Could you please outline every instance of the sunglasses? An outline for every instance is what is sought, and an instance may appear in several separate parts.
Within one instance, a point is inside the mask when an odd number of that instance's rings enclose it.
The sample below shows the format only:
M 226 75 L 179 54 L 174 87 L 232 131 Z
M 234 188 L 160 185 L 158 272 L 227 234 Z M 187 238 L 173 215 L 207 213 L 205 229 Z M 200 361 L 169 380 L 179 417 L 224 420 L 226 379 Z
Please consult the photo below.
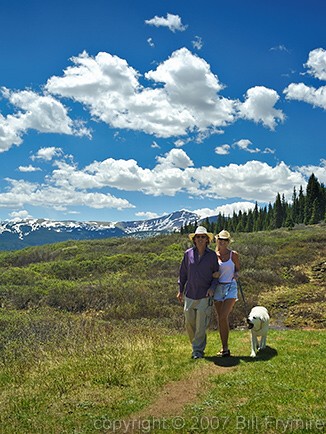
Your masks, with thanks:
M 207 239 L 207 236 L 205 235 L 196 235 L 195 238 L 197 239 L 202 238 L 203 239 Z
M 223 241 L 229 241 L 229 239 L 223 238 L 218 238 L 218 240 Z

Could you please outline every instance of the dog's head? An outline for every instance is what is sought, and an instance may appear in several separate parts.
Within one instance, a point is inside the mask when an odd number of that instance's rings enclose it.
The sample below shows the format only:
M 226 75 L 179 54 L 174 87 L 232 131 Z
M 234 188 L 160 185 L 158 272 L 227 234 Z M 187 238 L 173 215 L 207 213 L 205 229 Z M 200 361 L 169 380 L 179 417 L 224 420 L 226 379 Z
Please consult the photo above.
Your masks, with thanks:
M 247 319 L 248 328 L 251 329 L 256 328 L 254 329 L 258 329 L 261 327 L 262 323 L 270 321 L 269 320 L 269 316 L 267 311 L 265 307 L 261 306 L 256 306 L 254 307 L 253 307 L 248 316 Z
M 256 328 L 260 326 L 261 320 L 262 319 L 257 316 L 249 315 L 247 319 L 248 329 L 250 330 L 256 327 Z
M 248 316 L 247 321 L 248 329 L 252 329 L 254 326 L 254 324 L 249 318 Z

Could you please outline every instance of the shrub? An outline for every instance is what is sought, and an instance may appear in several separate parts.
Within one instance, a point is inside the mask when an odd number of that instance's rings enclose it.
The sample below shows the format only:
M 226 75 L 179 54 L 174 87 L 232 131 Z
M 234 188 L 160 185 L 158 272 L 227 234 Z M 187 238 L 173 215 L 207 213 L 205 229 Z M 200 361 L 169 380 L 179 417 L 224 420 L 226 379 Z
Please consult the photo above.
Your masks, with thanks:
M 1 252 L 0 257 L 0 302 L 2 306 L 24 309 L 36 306 L 49 306 L 66 311 L 90 314 L 112 319 L 159 319 L 163 322 L 169 321 L 173 324 L 181 323 L 183 316 L 182 309 L 176 300 L 178 272 L 184 251 L 192 245 L 188 238 L 177 233 L 144 239 L 126 238 L 60 243 L 53 245 L 30 248 L 15 252 Z M 248 305 L 257 304 L 264 293 L 271 293 L 272 300 L 279 287 L 288 287 L 292 292 L 300 291 L 301 287 L 317 280 L 322 288 L 324 280 L 324 259 L 326 254 L 324 228 L 316 227 L 307 229 L 290 231 L 280 230 L 250 234 L 239 233 L 235 236 L 236 242 L 231 246 L 240 253 L 241 270 L 240 274 Z M 240 324 L 243 320 L 243 312 L 240 299 L 231 315 L 231 327 Z M 312 257 L 302 254 L 308 250 L 314 252 Z M 284 297 L 290 297 L 290 291 Z M 301 303 L 298 298 L 294 303 Z
M 41 305 L 44 298 L 44 290 L 40 286 L 14 285 L 7 286 L 3 285 L 1 288 L 0 297 L 1 303 L 1 307 L 6 308 L 24 309 Z
M 31 285 L 37 285 L 41 281 L 42 277 L 38 272 L 31 270 L 27 268 L 12 267 L 0 273 L 0 280 L 1 284 L 6 285 L 13 285 L 17 286 L 22 285 L 22 286 Z

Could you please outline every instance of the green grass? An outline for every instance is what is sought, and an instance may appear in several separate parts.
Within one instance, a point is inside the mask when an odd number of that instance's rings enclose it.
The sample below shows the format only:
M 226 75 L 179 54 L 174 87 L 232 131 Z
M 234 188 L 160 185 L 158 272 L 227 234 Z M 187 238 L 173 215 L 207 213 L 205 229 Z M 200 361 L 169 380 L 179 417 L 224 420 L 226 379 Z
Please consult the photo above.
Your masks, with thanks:
M 297 428 L 308 423 L 316 427 L 317 421 L 323 421 L 326 429 L 325 408 L 326 393 L 323 383 L 325 377 L 324 366 L 324 353 L 326 349 L 325 333 L 320 331 L 285 330 L 281 331 L 270 330 L 269 337 L 269 348 L 257 358 L 253 360 L 247 356 L 249 345 L 244 345 L 247 340 L 242 332 L 235 332 L 231 334 L 231 341 L 234 347 L 235 359 L 232 363 L 238 367 L 226 375 L 221 375 L 212 380 L 212 387 L 208 394 L 202 397 L 201 403 L 190 406 L 187 412 L 187 428 L 190 422 L 199 421 L 205 417 L 214 421 L 214 417 L 224 424 L 223 433 L 233 433 L 239 430 L 243 433 L 261 432 L 268 433 L 282 432 L 282 423 L 294 427 L 297 420 Z M 285 432 L 308 432 L 302 429 L 290 429 Z M 322 432 L 314 429 L 309 432 Z
M 145 321 L 135 323 L 122 323 L 111 326 L 100 320 L 47 310 L 34 312 L 1 312 L 0 320 L 3 328 L 0 344 L 0 383 L 1 393 L 0 416 L 1 433 L 24 433 L 93 432 L 95 421 L 103 416 L 119 418 L 144 406 L 166 381 L 174 380 L 183 375 L 190 361 L 185 356 L 187 349 L 185 336 L 180 339 L 175 336 L 166 337 L 167 331 Z
M 184 333 L 176 333 L 147 321 L 141 321 L 109 325 L 101 320 L 47 310 L 42 312 L 29 313 L 1 312 L 0 320 L 3 327 L 1 338 L 0 388 L 1 392 L 0 417 L 2 434 L 21 433 L 82 433 L 105 432 L 113 421 L 119 422 L 153 402 L 166 382 L 179 380 L 192 370 L 196 376 L 196 370 L 201 364 L 226 366 L 226 372 L 210 376 L 208 388 L 197 402 L 189 404 L 184 412 L 178 415 L 184 427 L 180 432 L 214 432 L 205 429 L 205 422 L 211 429 L 217 422 L 224 423 L 224 433 L 255 432 L 249 427 L 244 427 L 244 423 L 249 424 L 253 417 L 261 424 L 271 423 L 260 432 L 281 432 L 274 429 L 276 421 L 290 421 L 296 419 L 308 422 L 325 419 L 324 404 L 326 400 L 326 393 L 322 383 L 324 376 L 325 333 L 321 331 L 285 330 L 280 331 L 270 330 L 268 341 L 269 348 L 255 360 L 249 357 L 250 347 L 248 331 L 231 331 L 230 341 L 233 357 L 229 359 L 213 357 L 219 348 L 218 332 L 212 330 L 209 334 L 206 359 L 195 362 L 190 359 L 190 345 Z M 175 432 L 173 425 L 177 419 L 173 418 L 156 421 L 155 432 Z M 196 422 L 201 430 L 193 429 Z M 243 428 L 239 431 L 235 429 L 237 424 Z M 144 418 L 144 425 L 151 420 Z

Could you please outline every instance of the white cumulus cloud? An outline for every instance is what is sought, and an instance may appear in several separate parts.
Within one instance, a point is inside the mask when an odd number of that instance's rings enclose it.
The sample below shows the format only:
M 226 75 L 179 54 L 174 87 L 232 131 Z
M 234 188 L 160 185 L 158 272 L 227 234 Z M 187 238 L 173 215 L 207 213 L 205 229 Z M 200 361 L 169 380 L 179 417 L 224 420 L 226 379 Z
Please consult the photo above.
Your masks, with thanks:
M 79 121 L 74 121 L 69 117 L 67 108 L 59 101 L 50 95 L 40 95 L 30 90 L 18 91 L 11 91 L 5 87 L 1 89 L 3 97 L 7 98 L 12 105 L 18 110 L 14 114 L 9 114 L 5 117 L 0 114 L 0 152 L 8 150 L 13 145 L 20 145 L 22 142 L 22 136 L 30 129 L 43 133 L 53 133 L 83 136 L 83 135 L 90 136 L 89 130 Z
M 321 159 L 320 161 L 320 165 L 318 166 L 313 165 L 309 165 L 298 167 L 295 169 L 297 170 L 308 178 L 312 173 L 318 178 L 319 182 L 326 184 L 326 159 Z
M 284 121 L 285 117 L 282 111 L 274 108 L 274 106 L 280 98 L 276 91 L 262 86 L 256 86 L 246 91 L 245 102 L 238 104 L 239 113 L 240 117 L 253 121 L 257 123 L 261 123 L 272 130 L 274 130 L 277 124 Z
M 219 155 L 226 155 L 230 153 L 231 146 L 227 144 L 224 144 L 215 148 L 215 153 Z
M 294 84 L 296 83 L 291 83 L 284 91 L 287 100 L 293 100 L 302 101 L 312 105 L 315 107 L 319 107 L 325 109 L 326 109 L 326 85 L 319 88 L 315 88 L 311 86 L 308 86 L 303 83 Z
M 302 101 L 312 105 L 315 107 L 319 107 L 325 110 L 326 108 L 326 86 L 322 86 L 318 88 L 311 86 L 309 86 L 301 82 L 302 83 L 292 83 L 285 88 L 283 92 L 288 100 Z M 317 48 L 309 53 L 308 60 L 304 66 L 308 69 L 308 73 L 319 80 L 326 80 L 326 51 L 322 48 Z
M 41 171 L 41 168 L 40 168 L 30 165 L 26 166 L 19 166 L 18 169 L 20 172 L 30 172 Z
M 250 120 L 272 129 L 286 118 L 282 112 L 274 107 L 280 98 L 276 91 L 262 86 L 253 87 L 246 92 L 244 101 L 236 100 L 220 95 L 222 91 L 226 91 L 225 87 L 206 61 L 183 47 L 175 51 L 154 69 L 144 72 L 143 76 L 125 60 L 105 52 L 100 52 L 95 56 L 91 56 L 85 51 L 79 55 L 71 58 L 72 65 L 65 69 L 62 76 L 52 76 L 47 81 L 42 95 L 31 90 L 13 91 L 2 87 L 2 94 L 16 110 L 12 113 L 5 116 L 0 113 L 0 152 L 8 150 L 12 145 L 21 145 L 24 135 L 30 130 L 35 130 L 41 133 L 54 133 L 91 137 L 90 129 L 81 121 L 72 119 L 68 108 L 57 98 L 65 98 L 81 104 L 87 109 L 94 120 L 104 122 L 113 128 L 139 131 L 162 138 L 174 137 L 186 144 L 189 137 L 199 143 L 212 134 L 222 133 L 224 128 L 242 118 Z
M 252 145 L 252 143 L 250 140 L 246 139 L 240 139 L 240 140 L 234 143 L 233 146 L 250 153 L 257 153 L 261 152 L 259 148 L 250 148 L 250 145 Z
M 55 157 L 60 157 L 63 153 L 61 148 L 51 147 L 43 147 L 38 150 L 36 154 L 31 157 L 32 160 L 40 159 L 41 160 L 50 161 Z
M 157 218 L 160 216 L 157 213 L 148 211 L 144 211 L 146 212 L 136 212 L 135 215 L 144 219 L 152 219 Z
M 234 212 L 239 214 L 239 211 L 246 212 L 255 208 L 255 203 L 251 202 L 235 202 L 223 205 L 222 205 L 212 209 L 213 208 L 203 208 L 192 211 L 196 213 L 202 218 L 219 215 L 217 214 L 221 213 L 223 215 L 228 216 L 232 216 Z
M 159 196 L 174 196 L 180 194 L 186 194 L 190 197 L 211 200 L 225 199 L 240 203 L 269 202 L 273 202 L 278 192 L 285 195 L 286 200 L 291 200 L 294 186 L 299 190 L 300 186 L 305 187 L 308 178 L 313 171 L 322 182 L 325 177 L 325 160 L 322 161 L 320 166 L 305 166 L 293 169 L 282 162 L 273 167 L 265 163 L 255 160 L 249 161 L 244 164 L 233 164 L 217 167 L 209 166 L 195 167 L 194 163 L 182 149 L 174 148 L 169 152 L 157 158 L 157 164 L 152 168 L 141 167 L 134 159 L 126 160 L 109 158 L 102 161 L 95 161 L 80 169 L 74 162 L 68 159 L 57 159 L 52 172 L 46 175 L 43 182 L 37 183 L 28 182 L 23 180 L 7 179 L 8 186 L 0 195 L 0 207 L 21 208 L 28 205 L 49 207 L 56 209 L 65 210 L 75 206 L 85 206 L 93 208 L 112 208 L 121 209 L 134 207 L 129 201 L 107 192 L 100 192 L 111 190 L 130 192 L 139 192 L 146 195 Z
M 161 170 L 163 166 L 164 167 L 175 167 L 183 169 L 190 167 L 194 165 L 192 161 L 184 151 L 180 149 L 172 149 L 169 153 L 165 154 L 162 158 L 161 156 L 157 157 L 157 160 L 159 164 L 159 170 Z
M 309 74 L 320 80 L 326 80 L 326 50 L 322 48 L 318 48 L 313 50 L 309 53 L 309 54 L 307 63 L 305 65 L 308 69 Z
M 156 16 L 151 19 L 145 21 L 146 24 L 151 25 L 157 27 L 166 27 L 173 32 L 178 31 L 185 31 L 187 27 L 187 25 L 183 25 L 180 16 L 168 13 L 167 14 L 166 18 L 162 17 Z
M 64 97 L 69 97 L 87 106 L 92 116 L 116 128 L 124 128 L 143 132 L 165 138 L 186 135 L 193 131 L 202 134 L 207 132 L 212 133 L 218 129 L 235 121 L 236 110 L 234 101 L 217 95 L 223 88 L 216 75 L 211 72 L 209 64 L 203 59 L 193 54 L 185 47 L 175 52 L 155 69 L 143 74 L 153 87 L 143 87 L 139 81 L 140 73 L 128 65 L 126 61 L 108 53 L 100 53 L 93 58 L 84 52 L 80 56 L 71 58 L 75 65 L 66 69 L 62 77 L 53 76 L 47 81 L 46 88 L 48 92 Z
M 65 210 L 69 207 L 74 206 L 86 206 L 92 208 L 110 208 L 123 209 L 134 207 L 127 200 L 115 197 L 110 194 L 106 194 L 97 192 L 90 192 L 79 189 L 75 189 L 71 187 L 65 188 L 53 185 L 49 179 L 44 184 L 33 183 L 22 180 L 7 179 L 9 186 L 6 192 L 0 192 L 0 207 L 16 208 L 28 205 L 52 208 L 58 210 Z
M 77 169 L 74 165 L 64 162 L 58 163 L 58 167 L 53 171 L 50 180 L 56 186 L 70 190 L 112 188 L 127 191 L 139 191 L 147 195 L 162 196 L 173 196 L 179 193 L 185 193 L 192 196 L 220 199 L 221 198 L 240 198 L 246 201 L 257 201 L 261 202 L 274 201 L 277 192 L 282 192 L 290 199 L 294 186 L 305 185 L 306 181 L 304 176 L 299 170 L 293 171 L 283 161 L 274 167 L 259 161 L 252 160 L 244 164 L 232 164 L 220 167 L 206 166 L 195 168 L 193 162 L 182 149 L 174 149 L 163 156 L 158 157 L 156 166 L 151 169 L 140 167 L 135 160 L 115 160 L 111 158 L 98 162 L 94 162 L 82 169 Z
M 32 217 L 29 213 L 29 212 L 25 210 L 22 210 L 18 211 L 14 211 L 10 213 L 9 214 L 10 220 L 18 220 L 16 221 L 27 219 Z

